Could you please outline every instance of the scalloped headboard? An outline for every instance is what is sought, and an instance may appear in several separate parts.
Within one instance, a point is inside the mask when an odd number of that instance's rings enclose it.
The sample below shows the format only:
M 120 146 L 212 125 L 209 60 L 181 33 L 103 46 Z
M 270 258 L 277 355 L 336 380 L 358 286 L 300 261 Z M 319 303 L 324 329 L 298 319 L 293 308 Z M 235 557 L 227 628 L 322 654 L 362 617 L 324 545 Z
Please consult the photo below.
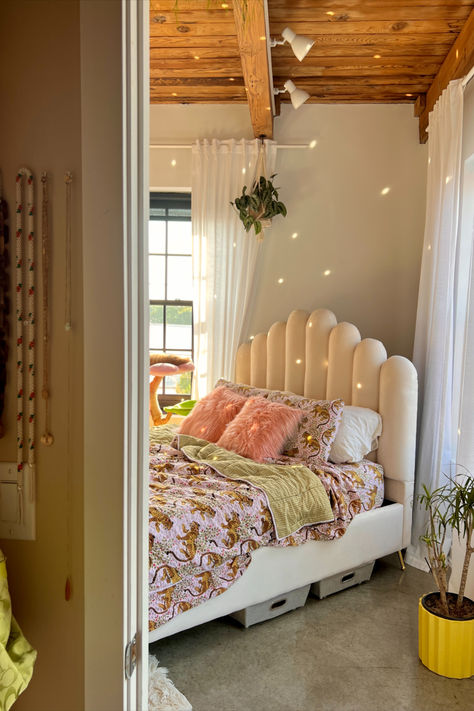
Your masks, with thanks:
M 411 511 L 414 477 L 418 387 L 416 370 L 409 360 L 400 356 L 388 357 L 382 342 L 371 338 L 361 339 L 358 329 L 347 321 L 338 324 L 334 313 L 325 309 L 318 309 L 309 314 L 300 310 L 293 311 L 286 322 L 275 322 L 268 332 L 256 335 L 252 342 L 243 344 L 237 349 L 235 381 L 261 387 L 288 391 L 317 399 L 329 399 L 342 398 L 346 403 L 370 408 L 379 412 L 383 419 L 383 430 L 376 455 L 385 472 L 385 496 L 390 500 L 405 504 L 404 546 L 409 544 L 411 529 Z

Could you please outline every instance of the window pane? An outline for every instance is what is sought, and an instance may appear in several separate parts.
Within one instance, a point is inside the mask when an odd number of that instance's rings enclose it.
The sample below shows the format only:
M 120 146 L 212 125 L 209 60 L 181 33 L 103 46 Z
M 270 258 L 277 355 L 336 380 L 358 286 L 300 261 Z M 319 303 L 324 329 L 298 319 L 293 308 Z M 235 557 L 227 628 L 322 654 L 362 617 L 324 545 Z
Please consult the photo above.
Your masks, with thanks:
M 163 305 L 150 305 L 150 318 L 149 341 L 149 346 L 150 350 L 163 350 Z
M 150 207 L 150 216 L 155 217 L 165 217 L 166 215 L 166 208 L 164 207 L 158 207 L 151 204 Z
M 192 306 L 166 306 L 166 344 L 167 350 L 179 349 L 180 350 L 192 348 Z
M 165 239 L 166 231 L 166 222 L 164 221 L 153 220 L 149 222 L 149 253 L 165 253 L 166 243 Z
M 165 300 L 165 256 L 149 256 L 149 296 L 150 300 Z
M 191 301 L 193 297 L 192 278 L 192 261 L 191 257 L 168 257 L 168 281 L 167 300 L 176 300 Z
M 165 394 L 174 394 L 191 395 L 191 380 L 192 372 L 187 372 L 173 376 L 168 376 L 164 379 L 165 385 Z M 192 357 L 191 351 L 180 353 L 180 355 Z
M 168 210 L 168 215 L 171 217 L 191 217 L 191 208 L 189 207 L 182 208 L 178 207 L 175 207 L 171 206 Z
M 190 255 L 192 252 L 192 242 L 191 221 L 173 221 L 168 223 L 168 253 L 175 254 L 186 254 Z

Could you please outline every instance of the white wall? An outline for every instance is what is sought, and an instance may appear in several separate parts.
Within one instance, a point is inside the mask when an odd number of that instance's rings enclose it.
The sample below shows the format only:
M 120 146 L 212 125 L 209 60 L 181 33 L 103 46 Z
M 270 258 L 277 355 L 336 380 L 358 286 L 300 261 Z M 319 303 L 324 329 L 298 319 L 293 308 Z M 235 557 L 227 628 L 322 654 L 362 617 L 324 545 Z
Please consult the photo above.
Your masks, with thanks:
M 418 141 L 418 124 L 410 105 L 306 105 L 296 111 L 284 104 L 281 117 L 275 119 L 275 139 L 280 143 L 307 143 L 316 138 L 315 149 L 283 149 L 278 151 L 277 182 L 288 211 L 287 219 L 277 218 L 265 237 L 246 336 L 265 330 L 276 320 L 285 320 L 291 308 L 331 308 L 339 320 L 353 321 L 364 335 L 381 339 L 390 351 L 411 357 L 413 341 L 424 219 L 427 151 Z M 151 106 L 151 143 L 189 143 L 198 138 L 253 138 L 247 106 Z M 153 188 L 189 188 L 191 181 L 191 152 L 187 150 L 152 150 L 150 156 L 150 183 Z M 385 197 L 380 194 L 384 186 L 391 189 Z M 332 270 L 330 276 L 322 275 L 326 269 Z
M 83 347 L 81 183 L 81 114 L 79 0 L 55 1 L 3 0 L 0 4 L 0 92 L 4 109 L 0 113 L 0 163 L 10 212 L 10 235 L 14 236 L 15 172 L 22 165 L 30 166 L 36 177 L 36 190 L 39 197 L 41 170 L 47 170 L 49 175 L 50 239 L 50 338 L 51 348 L 50 393 L 51 430 L 55 438 L 53 446 L 47 448 L 39 442 L 44 426 L 44 408 L 42 398 L 37 397 L 36 455 L 37 461 L 37 536 L 35 541 L 1 541 L 0 545 L 6 556 L 14 614 L 28 639 L 39 651 L 32 682 L 15 705 L 15 711 L 78 711 L 84 707 L 83 495 Z M 11 270 L 10 354 L 4 418 L 5 436 L 0 442 L 0 461 L 16 461 L 16 438 L 14 292 L 14 275 Z M 65 190 L 63 177 L 66 170 L 73 173 L 72 202 L 72 331 L 67 334 L 64 327 L 65 269 Z M 38 267 L 37 312 L 37 393 L 41 393 L 41 271 Z M 65 585 L 68 574 L 72 580 L 72 598 L 65 601 Z M 38 199 L 36 237 L 41 235 L 41 207 Z M 36 256 L 39 268 L 40 243 L 38 238 Z M 14 254 L 14 238 L 9 244 Z

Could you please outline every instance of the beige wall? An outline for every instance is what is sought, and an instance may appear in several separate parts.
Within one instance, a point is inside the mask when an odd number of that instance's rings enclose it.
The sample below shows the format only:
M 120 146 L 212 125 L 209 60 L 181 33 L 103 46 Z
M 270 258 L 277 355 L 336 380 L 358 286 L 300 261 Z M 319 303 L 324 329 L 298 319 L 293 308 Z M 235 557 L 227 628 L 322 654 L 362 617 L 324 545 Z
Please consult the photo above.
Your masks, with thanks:
M 411 357 L 423 234 L 427 151 L 418 141 L 418 127 L 411 105 L 306 105 L 296 111 L 285 104 L 281 116 L 275 120 L 275 138 L 280 143 L 307 143 L 315 138 L 317 144 L 314 149 L 279 149 L 276 169 L 282 198 L 288 209 L 287 219 L 277 218 L 265 237 L 246 336 L 265 330 L 276 320 L 284 320 L 292 308 L 328 307 L 334 311 L 338 319 L 352 321 L 360 328 L 362 335 L 382 339 L 389 352 Z M 151 106 L 151 142 L 173 143 L 190 142 L 197 138 L 252 137 L 247 107 L 243 106 Z M 150 183 L 153 188 L 189 187 L 191 182 L 191 156 L 189 150 L 155 150 L 150 152 Z M 391 189 L 385 197 L 380 194 L 384 186 Z M 331 275 L 322 275 L 329 268 Z
M 0 4 L 0 93 L 2 104 L 0 115 L 0 164 L 12 221 L 14 217 L 14 181 L 16 169 L 25 164 L 35 173 L 39 195 L 41 170 L 47 170 L 50 177 L 51 275 L 51 419 L 55 442 L 50 449 L 37 442 L 37 538 L 35 542 L 1 541 L 0 546 L 6 554 L 14 613 L 29 640 L 39 651 L 33 681 L 14 707 L 20 711 L 71 711 L 83 708 L 84 691 L 83 590 L 83 428 L 82 424 L 83 400 L 82 261 L 81 232 L 81 132 L 79 22 L 79 1 L 2 0 Z M 64 327 L 65 269 L 65 193 L 63 177 L 66 170 L 74 174 L 73 195 L 72 306 L 74 330 L 67 336 Z M 14 317 L 10 315 L 12 329 L 5 419 L 6 435 L 0 442 L 0 461 L 16 460 L 15 432 Z M 74 593 L 70 602 L 64 600 L 65 580 L 71 569 Z M 37 441 L 43 429 L 43 406 L 38 398 Z M 68 392 L 68 376 L 72 378 L 70 398 Z M 38 358 L 37 374 L 41 375 L 41 362 Z M 39 289 L 37 303 L 39 308 L 41 293 Z M 38 248 L 36 265 L 40 266 Z

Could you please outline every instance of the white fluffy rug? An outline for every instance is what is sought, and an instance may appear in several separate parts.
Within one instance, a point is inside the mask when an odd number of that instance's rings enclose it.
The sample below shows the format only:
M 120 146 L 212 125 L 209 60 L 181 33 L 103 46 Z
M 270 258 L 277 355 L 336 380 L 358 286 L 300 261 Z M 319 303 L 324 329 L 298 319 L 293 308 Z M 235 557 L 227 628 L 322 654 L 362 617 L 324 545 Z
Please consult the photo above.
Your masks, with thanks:
M 168 671 L 166 668 L 160 667 L 156 658 L 150 655 L 149 660 L 149 711 L 192 711 L 192 707 L 184 695 L 176 688 L 171 680 L 167 677 Z

